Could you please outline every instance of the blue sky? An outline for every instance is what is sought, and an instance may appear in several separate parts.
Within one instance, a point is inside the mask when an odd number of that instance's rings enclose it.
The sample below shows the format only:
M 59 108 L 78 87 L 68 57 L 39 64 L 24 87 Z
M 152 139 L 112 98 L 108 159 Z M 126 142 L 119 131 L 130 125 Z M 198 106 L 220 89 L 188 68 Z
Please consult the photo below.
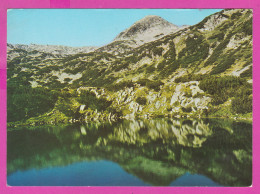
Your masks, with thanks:
M 193 25 L 199 22 L 207 16 L 219 11 L 219 9 L 12 9 L 7 11 L 7 42 L 14 44 L 39 44 L 77 46 L 101 46 L 110 42 L 122 31 L 129 27 L 138 20 L 139 20 L 148 15 L 158 15 L 176 25 Z

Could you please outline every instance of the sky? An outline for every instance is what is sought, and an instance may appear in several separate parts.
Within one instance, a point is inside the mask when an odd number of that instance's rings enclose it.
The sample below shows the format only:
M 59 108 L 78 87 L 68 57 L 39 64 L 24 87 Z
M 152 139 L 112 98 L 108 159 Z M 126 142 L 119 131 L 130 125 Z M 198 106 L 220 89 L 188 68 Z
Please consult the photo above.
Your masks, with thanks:
M 184 25 L 193 25 L 198 23 L 204 19 L 205 17 L 222 10 L 218 9 L 9 9 L 7 12 L 7 42 L 13 44 L 34 44 L 51 45 L 82 46 L 101 46 L 109 43 L 121 32 L 129 27 L 137 21 L 148 15 L 157 15 L 174 24 L 179 26 Z

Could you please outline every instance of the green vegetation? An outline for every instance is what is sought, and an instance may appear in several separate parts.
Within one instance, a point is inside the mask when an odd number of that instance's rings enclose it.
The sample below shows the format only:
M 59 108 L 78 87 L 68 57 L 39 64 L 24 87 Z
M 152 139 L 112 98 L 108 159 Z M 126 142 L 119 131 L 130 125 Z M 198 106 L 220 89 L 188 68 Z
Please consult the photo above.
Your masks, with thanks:
M 17 87 L 16 84 L 14 87 L 13 83 L 8 83 L 7 98 L 7 121 L 10 122 L 21 121 L 29 118 L 32 117 L 38 116 L 46 112 L 51 110 L 54 106 L 54 105 L 57 100 L 57 93 L 49 90 L 48 89 L 38 88 L 32 88 L 28 86 Z
M 243 15 L 241 14 L 243 13 L 237 12 L 233 14 L 232 13 L 231 19 L 233 20 L 238 18 Z
M 240 77 L 242 78 L 249 77 L 247 78 L 252 78 L 252 65 L 249 69 L 240 74 Z
M 211 35 L 213 36 L 208 37 L 209 40 L 220 41 L 224 39 L 225 35 L 223 32 L 219 31 L 218 32 L 218 33 Z
M 123 63 L 121 64 L 116 66 L 116 68 L 114 70 L 117 72 L 123 69 L 127 69 L 129 65 L 128 63 Z
M 137 100 L 135 101 L 141 105 L 146 105 L 147 103 L 147 99 L 144 97 L 138 97 L 135 99 Z
M 159 63 L 157 68 L 159 69 L 160 73 L 159 72 L 160 77 L 166 77 L 170 75 L 179 68 L 179 64 L 177 60 L 176 62 L 176 51 L 174 42 L 170 42 L 169 46 L 169 50 L 163 55 L 164 59 Z
M 111 91 L 116 91 L 121 90 L 125 88 L 135 87 L 137 85 L 135 84 L 140 84 L 141 86 L 145 86 L 150 89 L 152 89 L 156 91 L 159 91 L 160 89 L 160 85 L 161 87 L 164 83 L 158 80 L 141 79 L 137 80 L 139 81 L 133 82 L 132 80 L 126 81 L 121 81 L 121 82 L 105 86 L 107 87 L 105 88 Z
M 232 101 L 232 111 L 236 113 L 243 114 L 252 112 L 252 89 L 248 88 L 247 86 L 243 86 L 238 89 L 238 91 L 236 91 L 235 97 Z
M 106 86 L 106 90 L 107 89 L 111 91 L 117 91 L 123 89 L 127 87 L 127 88 L 134 87 L 134 82 L 130 81 L 123 81 L 115 84 L 113 84 Z
M 231 37 L 231 35 L 229 35 L 223 40 L 225 41 L 220 42 L 220 43 L 214 50 L 212 54 L 204 64 L 204 66 L 213 65 L 219 58 L 223 52 L 223 51 L 229 42 Z
M 176 84 L 177 83 L 185 82 L 194 81 L 200 81 L 207 78 L 208 76 L 209 78 L 209 75 L 203 74 L 190 74 L 186 75 L 179 77 L 174 80 Z
M 97 98 L 95 94 L 89 91 L 86 91 L 82 90 L 78 98 L 77 99 L 78 102 L 82 104 L 86 105 L 86 107 L 91 109 L 94 110 L 103 111 L 107 109 L 111 104 L 111 102 L 106 100 L 105 98 Z
M 157 81 L 155 80 L 143 79 L 141 79 L 136 82 L 137 83 L 141 85 L 141 86 L 145 86 L 150 89 L 154 89 L 155 91 L 159 91 L 160 89 L 160 85 L 161 87 L 164 83 L 158 80 Z
M 246 80 L 238 77 L 227 76 L 225 77 L 219 77 L 211 76 L 208 78 L 204 79 L 200 82 L 199 87 L 203 90 L 212 95 L 213 99 L 212 105 L 218 105 L 223 103 L 227 101 L 229 98 L 234 97 L 232 100 L 232 111 L 235 113 L 248 113 L 252 111 L 252 85 L 246 82 Z
M 201 61 L 205 59 L 208 55 L 209 46 L 205 40 L 203 36 L 195 33 L 195 34 L 188 36 L 188 37 L 186 41 L 186 46 L 178 55 L 179 63 L 184 64 L 189 64 L 195 62 Z
M 234 55 L 232 54 L 226 54 L 225 57 L 223 57 L 217 65 L 218 66 L 215 66 L 211 72 L 212 75 L 221 73 L 228 69 L 229 68 L 234 64 L 236 59 Z
M 152 51 L 154 55 L 156 55 L 161 56 L 164 50 L 162 47 L 155 47 L 155 49 L 154 47 Z

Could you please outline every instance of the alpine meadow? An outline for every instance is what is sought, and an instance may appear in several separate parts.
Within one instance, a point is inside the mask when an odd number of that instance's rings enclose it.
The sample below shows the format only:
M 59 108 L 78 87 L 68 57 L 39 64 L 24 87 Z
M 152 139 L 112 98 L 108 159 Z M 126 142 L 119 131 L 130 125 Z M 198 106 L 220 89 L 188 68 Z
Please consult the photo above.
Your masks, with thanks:
M 7 44 L 7 137 L 7 179 L 9 185 L 35 186 L 40 185 L 73 186 L 199 186 L 250 186 L 252 182 L 252 66 L 252 9 L 225 9 L 207 16 L 200 22 L 194 25 L 175 25 L 157 15 L 148 15 L 115 36 L 114 40 L 107 45 L 77 47 L 56 45 L 22 44 Z

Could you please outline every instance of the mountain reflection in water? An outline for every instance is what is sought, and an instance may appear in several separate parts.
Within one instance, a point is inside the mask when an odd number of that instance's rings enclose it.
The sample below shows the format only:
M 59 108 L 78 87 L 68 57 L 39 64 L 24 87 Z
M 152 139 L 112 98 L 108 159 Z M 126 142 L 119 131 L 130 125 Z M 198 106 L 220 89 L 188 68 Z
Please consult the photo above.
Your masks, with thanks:
M 208 184 L 197 184 L 211 186 L 215 185 L 232 186 L 247 186 L 251 185 L 252 175 L 252 124 L 249 122 L 242 122 L 220 119 L 207 119 L 193 120 L 167 119 L 162 118 L 150 120 L 125 120 L 114 123 L 90 123 L 83 125 L 45 126 L 14 129 L 8 129 L 8 153 L 7 158 L 8 184 L 13 185 L 22 185 L 21 178 L 33 170 L 39 176 L 44 169 L 48 170 L 50 179 L 56 168 L 61 167 L 64 171 L 62 176 L 70 177 L 70 173 L 64 174 L 65 170 L 78 163 L 88 164 L 103 161 L 109 161 L 116 165 L 110 165 L 110 171 L 115 170 L 113 174 L 115 180 L 119 180 L 120 176 L 124 177 L 118 185 L 158 185 L 167 186 L 171 185 L 178 186 L 194 186 L 191 177 L 203 177 L 201 180 L 207 179 Z M 82 177 L 86 181 L 80 185 L 102 185 L 106 176 L 107 170 L 103 170 L 99 178 L 94 177 L 88 181 Z M 76 185 L 75 182 L 66 180 L 67 182 L 57 182 L 57 185 Z M 38 183 L 38 185 L 52 185 L 49 181 Z M 92 171 L 98 171 L 94 166 Z M 56 172 L 56 179 L 62 179 L 58 177 Z M 177 180 L 182 180 L 181 184 Z M 116 182 L 112 184 L 117 186 Z M 82 171 L 87 168 L 85 166 Z

